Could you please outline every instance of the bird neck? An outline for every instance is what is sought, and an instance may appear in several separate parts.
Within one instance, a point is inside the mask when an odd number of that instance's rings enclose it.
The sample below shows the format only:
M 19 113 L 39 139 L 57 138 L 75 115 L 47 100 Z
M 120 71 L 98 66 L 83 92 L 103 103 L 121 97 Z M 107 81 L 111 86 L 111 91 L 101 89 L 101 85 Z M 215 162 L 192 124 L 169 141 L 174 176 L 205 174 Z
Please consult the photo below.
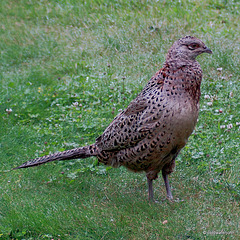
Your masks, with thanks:
M 172 70 L 176 70 L 186 66 L 196 67 L 200 67 L 199 63 L 195 60 L 178 59 L 166 59 L 165 63 L 164 63 L 163 67 L 169 68 L 169 66 Z

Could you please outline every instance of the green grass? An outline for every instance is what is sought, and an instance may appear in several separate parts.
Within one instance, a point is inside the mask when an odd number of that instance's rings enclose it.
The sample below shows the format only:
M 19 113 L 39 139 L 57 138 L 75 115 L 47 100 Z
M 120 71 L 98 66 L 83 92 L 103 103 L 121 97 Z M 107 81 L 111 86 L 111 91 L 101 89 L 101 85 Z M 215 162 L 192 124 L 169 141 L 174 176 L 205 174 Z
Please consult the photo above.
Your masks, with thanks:
M 111 1 L 88 1 L 74 0 L 48 1 L 10 0 L 1 3 L 0 16 L 0 63 L 0 161 L 0 239 L 161 239 L 239 239 L 240 196 L 239 159 L 240 122 L 239 39 L 240 6 L 238 1 L 209 0 L 197 1 L 133 1 L 129 0 Z M 166 201 L 164 185 L 161 178 L 155 181 L 155 197 L 158 202 L 153 204 L 147 201 L 147 188 L 144 174 L 128 172 L 125 168 L 114 169 L 97 166 L 94 158 L 72 161 L 56 162 L 34 168 L 10 171 L 14 167 L 29 159 L 46 154 L 92 143 L 100 135 L 120 109 L 125 108 L 132 99 L 136 97 L 151 76 L 162 66 L 167 50 L 175 40 L 186 35 L 193 35 L 202 39 L 213 51 L 213 55 L 203 55 L 198 58 L 203 70 L 201 109 L 198 124 L 186 147 L 178 158 L 176 169 L 170 179 L 175 201 Z M 8 114 L 6 109 L 13 109 Z

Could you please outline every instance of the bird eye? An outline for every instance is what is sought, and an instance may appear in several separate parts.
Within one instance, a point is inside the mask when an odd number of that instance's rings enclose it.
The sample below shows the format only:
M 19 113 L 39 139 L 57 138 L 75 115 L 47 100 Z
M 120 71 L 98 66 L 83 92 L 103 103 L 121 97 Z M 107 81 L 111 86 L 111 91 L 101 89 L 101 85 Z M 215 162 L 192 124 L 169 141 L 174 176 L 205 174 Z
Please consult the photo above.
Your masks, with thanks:
M 199 48 L 199 45 L 194 43 L 193 43 L 189 45 L 188 44 L 188 48 L 191 50 L 193 50 Z

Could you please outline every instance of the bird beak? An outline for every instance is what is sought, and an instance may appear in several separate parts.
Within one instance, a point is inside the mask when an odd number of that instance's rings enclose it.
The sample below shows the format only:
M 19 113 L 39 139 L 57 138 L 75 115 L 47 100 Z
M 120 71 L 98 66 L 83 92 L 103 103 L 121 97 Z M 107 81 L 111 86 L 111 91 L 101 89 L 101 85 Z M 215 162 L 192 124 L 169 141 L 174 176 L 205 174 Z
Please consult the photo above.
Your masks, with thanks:
M 205 48 L 203 52 L 207 53 L 212 54 L 212 52 L 209 48 Z

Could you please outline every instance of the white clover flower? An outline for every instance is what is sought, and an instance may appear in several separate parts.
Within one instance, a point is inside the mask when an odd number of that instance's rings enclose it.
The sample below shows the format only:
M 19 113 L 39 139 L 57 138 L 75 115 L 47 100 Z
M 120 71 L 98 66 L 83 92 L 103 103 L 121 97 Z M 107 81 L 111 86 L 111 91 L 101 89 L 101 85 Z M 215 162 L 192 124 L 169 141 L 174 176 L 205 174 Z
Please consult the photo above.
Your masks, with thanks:
M 75 103 L 71 103 L 76 107 L 77 107 L 79 103 L 77 102 L 73 102 Z
M 224 125 L 220 125 L 220 129 L 224 129 L 226 126 Z
M 204 99 L 210 99 L 210 95 L 206 94 L 204 97 Z
M 9 114 L 11 114 L 12 111 L 14 111 L 10 108 L 5 110 L 7 111 L 6 112 Z
M 222 67 L 218 68 L 217 67 L 217 71 L 221 72 L 223 69 Z
M 209 106 L 212 106 L 214 104 L 211 102 L 207 102 L 208 107 Z
M 228 124 L 227 127 L 228 129 L 232 129 L 233 128 L 233 124 Z

